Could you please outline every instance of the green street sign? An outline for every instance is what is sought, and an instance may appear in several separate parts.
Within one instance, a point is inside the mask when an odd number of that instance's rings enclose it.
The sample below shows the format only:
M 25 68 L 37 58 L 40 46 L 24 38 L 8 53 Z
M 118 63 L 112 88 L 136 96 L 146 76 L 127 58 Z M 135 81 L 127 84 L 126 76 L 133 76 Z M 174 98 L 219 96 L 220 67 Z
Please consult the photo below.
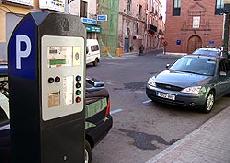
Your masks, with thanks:
M 88 32 L 97 33 L 101 33 L 101 28 L 96 26 L 88 25 L 86 27 L 86 31 Z

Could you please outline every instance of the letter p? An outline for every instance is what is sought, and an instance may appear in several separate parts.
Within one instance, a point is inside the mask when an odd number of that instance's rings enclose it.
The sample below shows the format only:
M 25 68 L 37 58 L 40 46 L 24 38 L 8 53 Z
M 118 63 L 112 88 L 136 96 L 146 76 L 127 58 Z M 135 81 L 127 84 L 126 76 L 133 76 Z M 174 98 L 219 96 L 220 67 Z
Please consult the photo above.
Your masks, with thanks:
M 30 38 L 26 35 L 16 35 L 16 69 L 21 69 L 21 62 L 22 58 L 26 58 L 30 55 L 31 51 L 31 42 Z M 26 45 L 26 49 L 24 50 L 21 49 L 21 44 L 23 41 Z

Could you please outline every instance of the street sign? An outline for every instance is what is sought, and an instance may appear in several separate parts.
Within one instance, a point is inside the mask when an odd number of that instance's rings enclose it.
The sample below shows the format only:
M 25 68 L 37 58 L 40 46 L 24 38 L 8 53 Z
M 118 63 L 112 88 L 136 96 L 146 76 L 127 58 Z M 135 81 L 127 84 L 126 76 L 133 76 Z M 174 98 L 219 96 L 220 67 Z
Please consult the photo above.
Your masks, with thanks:
M 3 0 L 3 2 L 10 2 L 20 4 L 20 5 L 33 6 L 34 4 L 33 0 Z
M 81 21 L 82 23 L 87 24 L 96 25 L 97 23 L 98 22 L 94 19 L 88 18 L 83 18 L 82 16 Z
M 46 9 L 60 12 L 64 12 L 65 10 L 65 0 L 39 0 L 39 5 L 40 9 Z
M 102 22 L 107 21 L 107 15 L 97 15 L 97 21 L 98 21 Z
M 179 40 L 176 40 L 176 45 L 181 45 L 181 42 L 183 41 Z
M 87 32 L 101 33 L 99 32 L 101 32 L 101 28 L 96 26 L 88 25 L 86 27 Z

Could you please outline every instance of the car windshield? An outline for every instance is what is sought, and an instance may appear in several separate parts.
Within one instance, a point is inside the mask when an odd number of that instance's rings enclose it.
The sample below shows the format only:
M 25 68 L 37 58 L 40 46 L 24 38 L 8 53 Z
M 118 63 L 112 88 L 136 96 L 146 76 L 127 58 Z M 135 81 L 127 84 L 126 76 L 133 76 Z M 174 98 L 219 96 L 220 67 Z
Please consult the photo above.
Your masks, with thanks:
M 197 74 L 211 76 L 215 75 L 214 74 L 214 73 L 216 66 L 216 60 L 208 58 L 200 57 L 184 57 L 176 61 L 170 69 L 170 70 L 177 71 L 192 73 Z
M 193 53 L 193 54 L 198 55 L 203 55 L 214 56 L 218 56 L 220 52 L 216 50 L 201 49 L 200 49 L 198 49 L 194 52 Z

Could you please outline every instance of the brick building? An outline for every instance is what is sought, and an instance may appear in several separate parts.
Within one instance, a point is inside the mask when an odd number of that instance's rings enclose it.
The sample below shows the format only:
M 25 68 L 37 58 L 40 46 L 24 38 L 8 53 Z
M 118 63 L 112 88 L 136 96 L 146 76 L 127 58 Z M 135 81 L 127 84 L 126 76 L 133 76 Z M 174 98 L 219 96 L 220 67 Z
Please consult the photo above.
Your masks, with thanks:
M 162 8 L 162 0 L 119 0 L 119 8 L 118 31 L 118 39 L 119 43 L 118 44 L 120 48 L 123 48 L 124 52 L 130 52 L 137 51 L 142 44 L 145 48 L 145 52 L 150 51 L 161 46 L 160 35 L 162 35 L 164 30 L 164 24 L 162 20 L 162 14 L 161 16 Z
M 223 16 L 221 13 L 224 6 L 223 1 L 223 0 L 167 0 L 166 21 L 166 28 L 165 39 L 167 42 L 166 52 L 185 53 L 190 53 L 197 48 L 202 47 L 218 47 L 222 46 L 223 20 Z

